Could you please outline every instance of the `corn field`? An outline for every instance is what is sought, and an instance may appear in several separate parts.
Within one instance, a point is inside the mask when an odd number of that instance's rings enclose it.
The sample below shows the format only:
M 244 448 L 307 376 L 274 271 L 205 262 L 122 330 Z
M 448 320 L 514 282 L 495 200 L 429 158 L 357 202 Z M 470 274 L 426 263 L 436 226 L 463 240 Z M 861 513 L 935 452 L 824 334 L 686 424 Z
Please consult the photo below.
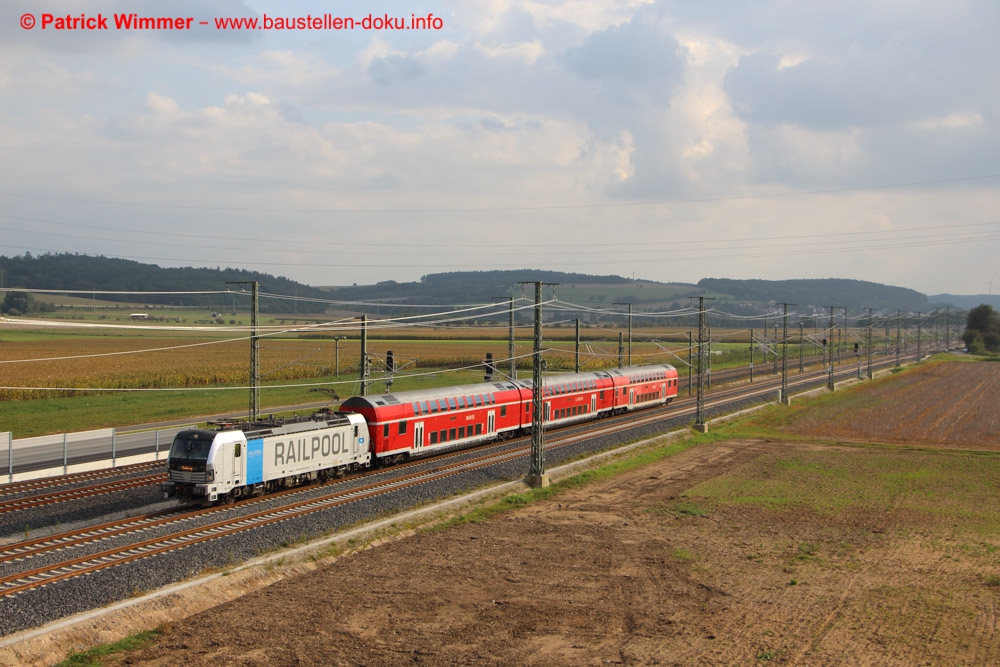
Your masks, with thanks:
M 79 395 L 87 389 L 120 389 L 177 388 L 248 384 L 250 347 L 248 340 L 219 342 L 201 337 L 171 337 L 73 336 L 32 340 L 0 342 L 0 400 L 18 400 Z M 329 338 L 262 338 L 259 356 L 261 382 L 267 383 L 297 381 L 333 376 L 339 367 L 340 377 L 359 374 L 360 340 L 340 340 L 339 345 Z M 368 342 L 373 377 L 385 372 L 386 351 L 393 351 L 398 372 L 411 373 L 426 369 L 448 369 L 479 366 L 490 352 L 501 372 L 509 368 L 506 340 L 372 340 Z M 596 370 L 617 365 L 617 340 L 588 342 L 582 346 L 581 370 Z M 575 364 L 573 341 L 548 341 L 546 359 L 549 371 L 573 371 Z M 677 363 L 656 346 L 647 343 L 633 344 L 633 363 Z M 531 368 L 531 342 L 517 341 L 518 369 L 525 373 Z

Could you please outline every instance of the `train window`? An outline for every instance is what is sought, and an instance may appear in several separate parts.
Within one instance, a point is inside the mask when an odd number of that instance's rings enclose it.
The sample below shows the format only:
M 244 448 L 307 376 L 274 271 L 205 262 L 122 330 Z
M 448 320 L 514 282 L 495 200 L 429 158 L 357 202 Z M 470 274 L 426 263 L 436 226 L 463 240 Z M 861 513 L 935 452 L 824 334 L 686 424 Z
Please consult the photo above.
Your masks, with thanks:
M 437 444 L 438 442 L 438 432 L 431 432 L 430 435 L 430 444 Z
M 459 397 L 457 400 L 457 407 L 462 409 L 466 408 L 466 406 L 465 397 Z
M 357 425 L 355 425 L 354 428 L 354 438 L 357 438 L 359 434 L 359 429 Z
M 602 401 L 604 398 L 604 392 L 603 390 L 599 392 L 599 397 Z
M 241 457 L 241 443 L 236 443 L 235 446 L 234 456 L 237 457 Z
M 458 438 L 461 439 L 465 437 L 465 427 L 463 426 L 458 428 Z
M 479 407 L 483 405 L 482 395 L 476 395 L 475 398 L 475 407 Z
M 438 404 L 436 400 L 430 402 L 430 413 L 434 414 L 438 412 L 439 411 Z
M 446 430 L 441 430 L 439 436 L 439 441 L 442 443 L 447 441 L 447 430 L 445 429 Z
M 481 424 L 476 424 L 475 429 L 475 434 L 477 435 L 481 435 L 482 433 L 482 428 L 484 426 L 480 423 Z
M 420 414 L 420 406 L 419 402 L 413 402 L 412 405 L 414 415 L 419 416 Z
M 399 434 L 402 435 L 407 433 L 407 422 L 404 420 L 399 422 Z
M 507 412 L 507 407 L 508 406 L 504 405 L 500 407 L 500 415 L 501 417 L 505 417 Z
M 389 437 L 390 433 L 390 424 L 385 424 L 383 430 L 383 437 Z
M 531 404 L 527 403 L 525 405 L 525 412 L 528 413 L 530 412 L 531 408 Z
M 448 404 L 451 410 L 452 409 L 457 409 L 457 402 L 455 398 L 449 398 L 448 400 Z
M 456 428 L 451 428 L 449 434 L 449 440 L 453 440 L 456 439 Z

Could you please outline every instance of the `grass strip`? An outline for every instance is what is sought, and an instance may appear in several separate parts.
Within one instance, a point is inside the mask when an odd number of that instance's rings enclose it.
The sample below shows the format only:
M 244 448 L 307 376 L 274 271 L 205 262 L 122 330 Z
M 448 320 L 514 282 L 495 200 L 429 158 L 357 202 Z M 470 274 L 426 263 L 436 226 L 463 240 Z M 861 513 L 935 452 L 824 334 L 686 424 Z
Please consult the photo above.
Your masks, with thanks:
M 59 663 L 56 667 L 97 667 L 103 664 L 103 658 L 114 654 L 142 649 L 165 632 L 161 629 L 142 631 L 124 638 L 116 642 L 95 647 L 83 652 L 71 653 L 66 659 Z

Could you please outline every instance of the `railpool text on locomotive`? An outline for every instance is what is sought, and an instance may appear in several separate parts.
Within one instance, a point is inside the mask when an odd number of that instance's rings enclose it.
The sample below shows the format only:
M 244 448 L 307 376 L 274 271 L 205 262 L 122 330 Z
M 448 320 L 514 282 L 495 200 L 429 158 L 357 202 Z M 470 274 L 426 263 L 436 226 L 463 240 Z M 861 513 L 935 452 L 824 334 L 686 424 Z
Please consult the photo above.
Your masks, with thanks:
M 274 466 L 307 461 L 317 458 L 317 452 L 321 457 L 326 457 L 343 452 L 348 452 L 348 447 L 340 433 L 336 433 L 308 438 L 300 438 L 295 440 L 281 441 L 275 443 Z

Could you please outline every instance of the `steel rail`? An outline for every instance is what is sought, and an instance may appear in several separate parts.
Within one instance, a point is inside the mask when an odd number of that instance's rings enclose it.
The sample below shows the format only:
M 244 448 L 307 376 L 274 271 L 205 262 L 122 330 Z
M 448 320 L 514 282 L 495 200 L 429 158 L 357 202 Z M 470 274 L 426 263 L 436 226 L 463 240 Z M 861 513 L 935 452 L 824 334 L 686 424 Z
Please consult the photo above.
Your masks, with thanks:
M 43 494 L 6 501 L 0 504 L 0 514 L 87 497 L 149 485 L 166 479 L 166 473 L 158 473 L 158 474 L 112 481 L 107 483 L 76 488 L 48 494 Z
M 157 547 L 147 554 L 149 548 L 168 542 L 177 548 L 306 514 L 403 488 L 526 456 L 530 447 L 522 446 L 506 451 L 493 453 L 353 489 L 342 491 L 320 498 L 307 499 L 290 505 L 200 527 L 116 549 L 13 575 L 0 580 L 0 597 L 54 581 L 170 550 L 166 547 Z M 231 506 L 219 506 L 193 512 L 173 509 L 127 520 L 97 525 L 75 533 L 71 531 L 26 543 L 19 543 L 0 553 L 0 562 L 21 560 L 43 552 L 99 540 L 209 513 L 229 510 Z M 622 419 L 632 428 L 664 420 L 663 412 L 670 411 L 671 419 L 694 413 L 690 398 L 671 409 L 665 406 L 652 410 L 618 416 L 610 423 L 606 420 L 586 424 L 587 428 L 575 434 L 566 433 L 554 437 L 547 449 L 555 449 L 606 434 L 622 432 Z M 715 393 L 708 407 L 718 407 L 731 403 L 733 399 L 746 400 L 772 393 L 778 380 L 751 387 L 741 387 Z M 824 369 L 798 375 L 791 383 L 796 387 L 826 380 L 827 374 Z M 315 487 L 305 486 L 270 495 L 258 500 L 271 500 L 287 494 L 300 493 Z M 447 458 L 470 453 L 467 449 L 440 455 Z M 399 467 L 424 464 L 434 459 L 418 459 Z M 115 554 L 132 554 L 137 549 L 143 550 L 123 560 Z M 840 375 L 853 375 L 853 368 L 841 369 Z M 522 438 L 501 445 L 516 445 Z M 496 442 L 482 448 L 497 447 Z

